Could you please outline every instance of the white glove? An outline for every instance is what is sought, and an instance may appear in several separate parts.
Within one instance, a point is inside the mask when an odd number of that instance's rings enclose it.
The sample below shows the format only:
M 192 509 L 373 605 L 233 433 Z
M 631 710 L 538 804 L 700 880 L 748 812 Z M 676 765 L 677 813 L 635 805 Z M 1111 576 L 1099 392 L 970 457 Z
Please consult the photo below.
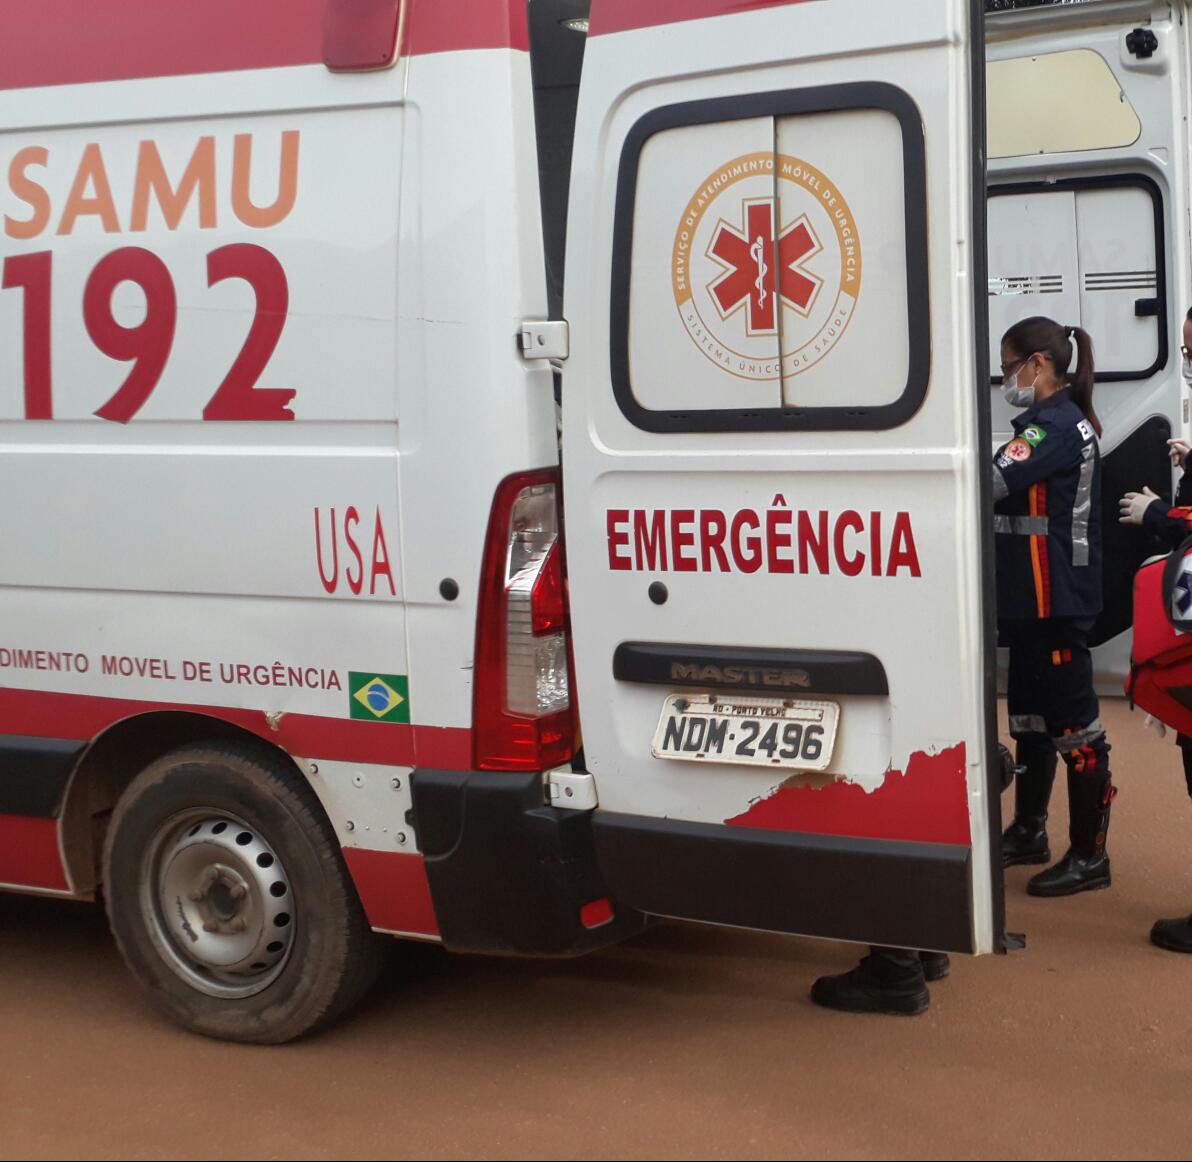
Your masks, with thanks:
M 1173 466 L 1181 468 L 1186 467 L 1187 458 L 1192 449 L 1192 444 L 1182 439 L 1172 439 L 1167 442 L 1169 453 Z
M 1167 730 L 1165 724 L 1148 713 L 1144 721 L 1144 726 L 1155 730 L 1161 738 L 1166 736 Z
M 1149 487 L 1145 487 L 1141 493 L 1133 492 L 1126 493 L 1119 501 L 1120 515 L 1120 523 L 1130 525 L 1142 525 L 1144 513 L 1154 501 L 1160 499 Z

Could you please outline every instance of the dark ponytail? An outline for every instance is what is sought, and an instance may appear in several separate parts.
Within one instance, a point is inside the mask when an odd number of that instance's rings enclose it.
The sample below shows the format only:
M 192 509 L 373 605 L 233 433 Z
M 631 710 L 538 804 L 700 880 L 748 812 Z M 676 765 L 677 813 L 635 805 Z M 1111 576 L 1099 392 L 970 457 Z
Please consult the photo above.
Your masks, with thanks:
M 1103 432 L 1093 406 L 1094 364 L 1092 341 L 1087 332 L 1079 327 L 1063 327 L 1049 318 L 1036 316 L 1025 319 L 1008 329 L 1001 341 L 1019 357 L 1025 359 L 1036 353 L 1044 354 L 1052 361 L 1058 377 L 1068 385 L 1071 396 L 1099 437 Z M 1076 350 L 1076 368 L 1069 374 L 1073 343 Z
M 1067 376 L 1072 398 L 1080 408 L 1098 436 L 1102 436 L 1102 427 L 1093 407 L 1094 373 L 1093 348 L 1091 338 L 1085 330 L 1079 327 L 1069 327 L 1067 331 L 1075 345 L 1077 357 L 1075 370 Z

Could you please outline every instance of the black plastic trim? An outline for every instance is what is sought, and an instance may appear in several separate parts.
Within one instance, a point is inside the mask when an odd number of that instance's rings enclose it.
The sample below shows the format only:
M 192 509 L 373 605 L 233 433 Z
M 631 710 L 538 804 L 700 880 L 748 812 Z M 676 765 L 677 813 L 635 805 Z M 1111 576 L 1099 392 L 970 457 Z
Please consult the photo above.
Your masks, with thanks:
M 996 565 L 992 521 L 987 518 L 981 522 L 980 547 L 982 586 L 981 612 L 983 635 L 981 666 L 986 744 L 984 760 L 988 823 L 986 837 L 995 948 L 1003 952 L 1012 944 L 1006 935 L 1004 876 L 1002 864 L 1001 817 L 1002 765 L 998 747 Z M 984 0 L 972 0 L 970 11 L 970 61 L 972 160 L 972 239 L 974 343 L 974 386 L 985 383 L 989 366 L 988 256 L 987 203 L 988 198 L 985 27 Z M 977 407 L 978 449 L 993 448 L 992 421 L 989 407 Z M 987 469 L 977 473 L 981 513 L 993 513 L 992 473 Z
M 1168 304 L 1164 213 L 1162 191 L 1157 182 L 1144 174 L 1131 173 L 1080 177 L 1051 181 L 1017 182 L 991 186 L 987 193 L 992 197 L 1015 193 L 1059 192 L 1084 189 L 1141 188 L 1151 197 L 1155 237 L 1157 307 L 1154 312 L 1158 329 L 1156 358 L 1149 367 L 1135 371 L 1095 371 L 1094 380 L 1099 383 L 1139 381 L 1148 379 L 1167 366 L 1169 357 Z M 994 375 L 991 382 L 1001 384 L 1002 376 Z M 987 299 L 983 309 L 988 314 Z M 988 363 L 983 374 L 988 375 Z
M 1133 581 L 1138 567 L 1157 551 L 1155 543 L 1142 527 L 1121 525 L 1119 518 L 1119 499 L 1126 492 L 1149 487 L 1161 497 L 1171 498 L 1171 472 L 1167 443 L 1172 434 L 1171 422 L 1164 416 L 1151 416 L 1136 428 L 1110 452 L 1101 458 L 1101 496 L 1103 607 L 1090 633 L 1090 645 L 1097 646 L 1129 630 L 1133 623 Z
M 586 929 L 579 918 L 582 905 L 612 896 L 599 872 L 591 839 L 591 812 L 546 807 L 542 773 L 471 772 L 418 769 L 412 774 L 413 824 L 423 858 L 443 945 L 454 951 L 510 955 L 573 956 L 616 942 L 644 930 L 649 918 L 614 898 L 612 920 L 596 928 Z
M 970 879 L 971 849 L 967 846 L 821 836 L 598 812 L 592 823 L 599 868 L 617 898 L 646 913 L 720 924 L 889 945 L 961 952 L 974 951 Z
M 864 82 L 699 100 L 661 107 L 643 116 L 629 131 L 621 155 L 615 208 L 610 313 L 610 374 L 615 397 L 624 415 L 639 429 L 659 433 L 753 431 L 890 429 L 906 422 L 919 410 L 928 390 L 931 360 L 926 168 L 923 123 L 917 104 L 904 90 L 884 82 Z M 909 357 L 906 388 L 898 399 L 886 405 L 795 408 L 704 409 L 685 411 L 648 409 L 640 404 L 633 392 L 629 367 L 630 282 L 637 182 L 641 151 L 651 136 L 667 129 L 757 117 L 868 109 L 891 112 L 901 124 L 903 151 Z
M 66 788 L 78 758 L 87 744 L 84 742 L 8 735 L 0 737 L 0 813 L 39 818 L 54 818 L 58 814 Z
M 884 666 L 876 656 L 864 652 L 735 647 L 647 642 L 621 642 L 613 655 L 613 673 L 616 680 L 663 685 L 709 687 L 786 694 L 797 693 L 887 695 L 890 687 Z

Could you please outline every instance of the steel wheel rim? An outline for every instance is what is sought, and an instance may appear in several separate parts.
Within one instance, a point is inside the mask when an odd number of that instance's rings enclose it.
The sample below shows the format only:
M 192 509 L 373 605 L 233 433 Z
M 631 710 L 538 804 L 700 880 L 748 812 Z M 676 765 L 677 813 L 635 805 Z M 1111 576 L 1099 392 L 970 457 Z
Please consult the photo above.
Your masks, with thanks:
M 268 988 L 284 970 L 292 951 L 297 920 L 290 880 L 276 851 L 255 828 L 228 812 L 198 808 L 173 816 L 160 827 L 149 845 L 142 865 L 140 889 L 141 906 L 153 940 L 171 970 L 193 988 L 209 996 L 225 999 L 247 998 Z

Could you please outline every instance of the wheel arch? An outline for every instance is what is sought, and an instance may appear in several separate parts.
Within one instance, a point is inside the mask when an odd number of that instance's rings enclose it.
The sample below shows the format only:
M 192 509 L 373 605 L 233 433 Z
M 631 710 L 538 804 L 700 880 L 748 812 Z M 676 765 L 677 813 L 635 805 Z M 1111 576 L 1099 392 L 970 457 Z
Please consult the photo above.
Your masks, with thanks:
M 153 711 L 120 720 L 105 728 L 84 749 L 67 784 L 59 819 L 62 858 L 75 896 L 93 898 L 102 881 L 102 853 L 108 822 L 115 804 L 136 775 L 159 757 L 186 745 L 235 742 L 271 752 L 288 763 L 303 780 L 307 778 L 288 751 L 251 731 L 211 715 L 186 711 Z

